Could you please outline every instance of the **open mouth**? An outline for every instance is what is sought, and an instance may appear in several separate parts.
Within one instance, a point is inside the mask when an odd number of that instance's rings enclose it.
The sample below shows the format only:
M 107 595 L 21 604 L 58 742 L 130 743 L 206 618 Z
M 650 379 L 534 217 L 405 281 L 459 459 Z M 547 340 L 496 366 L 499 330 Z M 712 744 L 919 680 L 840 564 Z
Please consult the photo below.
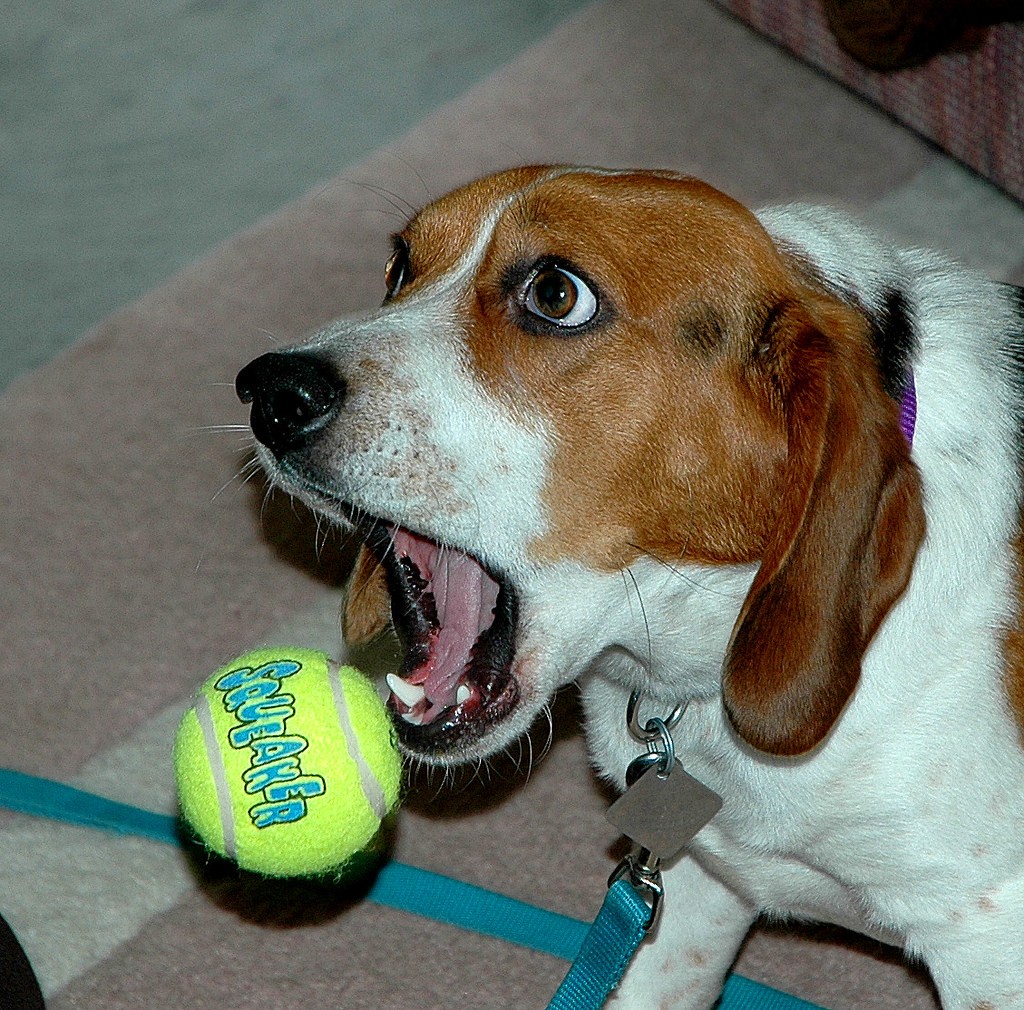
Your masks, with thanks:
M 358 523 L 365 540 L 384 568 L 391 598 L 392 620 L 405 653 L 401 669 L 386 679 L 391 692 L 389 703 L 400 738 L 409 749 L 421 753 L 441 753 L 479 737 L 509 714 L 519 700 L 519 686 L 511 671 L 517 615 L 516 593 L 509 583 L 458 548 L 439 544 L 404 528 L 379 520 Z

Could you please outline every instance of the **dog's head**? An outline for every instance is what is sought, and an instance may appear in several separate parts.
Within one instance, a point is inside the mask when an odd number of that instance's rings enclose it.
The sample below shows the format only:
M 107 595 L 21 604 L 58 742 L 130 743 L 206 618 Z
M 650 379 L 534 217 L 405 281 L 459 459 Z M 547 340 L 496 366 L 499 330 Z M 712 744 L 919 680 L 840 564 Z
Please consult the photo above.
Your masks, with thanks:
M 337 322 L 299 347 L 257 359 L 237 379 L 265 465 L 276 482 L 366 541 L 353 578 L 344 623 L 349 639 L 367 640 L 393 621 L 406 654 L 390 700 L 406 748 L 440 763 L 476 757 L 500 748 L 528 727 L 557 687 L 582 674 L 599 657 L 614 657 L 625 677 L 667 697 L 719 690 L 736 731 L 751 745 L 774 754 L 799 754 L 822 741 L 852 693 L 869 639 L 906 584 L 923 528 L 918 481 L 898 425 L 898 408 L 882 387 L 866 321 L 778 248 L 750 212 L 702 182 L 673 175 L 540 167 L 513 170 L 475 182 L 426 207 L 395 237 L 381 309 Z M 688 575 L 723 576 L 717 590 Z M 696 672 L 712 656 L 712 682 Z

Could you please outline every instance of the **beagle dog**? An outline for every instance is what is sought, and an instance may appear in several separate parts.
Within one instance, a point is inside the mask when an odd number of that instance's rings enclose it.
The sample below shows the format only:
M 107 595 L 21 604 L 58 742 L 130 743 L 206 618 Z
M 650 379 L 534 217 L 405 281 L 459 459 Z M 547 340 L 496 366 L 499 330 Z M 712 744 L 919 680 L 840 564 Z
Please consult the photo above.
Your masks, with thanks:
M 1024 538 L 1021 527 L 1024 396 L 1024 296 L 930 253 L 895 248 L 836 211 L 800 205 L 751 212 L 703 182 L 669 173 L 527 166 L 478 180 L 425 207 L 394 238 L 383 307 L 334 323 L 295 348 L 258 357 L 237 377 L 263 464 L 275 483 L 363 539 L 342 622 L 349 641 L 366 641 L 393 623 L 406 658 L 389 680 L 393 718 L 406 753 L 440 765 L 484 759 L 526 731 L 562 685 L 580 683 L 590 752 L 599 773 L 621 788 L 627 764 L 644 749 L 629 736 L 624 713 L 632 691 L 652 716 L 689 703 L 672 736 L 683 767 L 724 797 L 724 807 L 665 872 L 666 915 L 615 993 L 615 1007 L 710 1008 L 751 923 L 760 915 L 829 921 L 896 944 L 927 964 L 946 1010 L 1024 1009 Z

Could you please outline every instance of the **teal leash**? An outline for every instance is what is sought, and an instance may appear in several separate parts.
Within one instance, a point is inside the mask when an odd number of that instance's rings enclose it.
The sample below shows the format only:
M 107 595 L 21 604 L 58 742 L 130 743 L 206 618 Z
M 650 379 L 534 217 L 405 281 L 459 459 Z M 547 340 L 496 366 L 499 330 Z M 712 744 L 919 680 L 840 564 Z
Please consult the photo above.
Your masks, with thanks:
M 647 935 L 652 911 L 648 902 L 626 879 L 619 879 L 611 885 L 601 910 L 585 937 L 579 953 L 546 1010 L 598 1010 L 621 979 L 637 949 Z M 731 974 L 726 981 L 721 999 L 717 1006 L 721 1010 L 824 1010 L 817 1005 L 736 974 Z
M 366 897 L 373 902 L 500 939 L 571 961 L 578 954 L 588 930 L 587 923 L 446 876 L 393 861 L 383 864 Z M 48 779 L 0 768 L 0 808 L 79 826 L 181 846 L 182 836 L 177 818 L 115 801 Z
M 652 908 L 627 879 L 619 879 L 610 886 L 601 910 L 584 938 L 578 955 L 549 1005 L 548 1010 L 599 1010 L 613 989 L 617 986 L 636 951 L 647 935 L 652 920 Z
M 573 963 L 548 1010 L 589 1010 L 599 1007 L 618 982 L 651 923 L 652 904 L 627 877 L 614 881 L 592 925 L 446 876 L 392 861 L 383 866 L 366 898 L 373 902 L 507 941 Z M 177 818 L 115 801 L 48 779 L 0 768 L 0 808 L 79 826 L 148 839 L 176 846 L 182 843 Z M 728 977 L 719 1010 L 822 1010 L 812 1004 L 737 975 Z

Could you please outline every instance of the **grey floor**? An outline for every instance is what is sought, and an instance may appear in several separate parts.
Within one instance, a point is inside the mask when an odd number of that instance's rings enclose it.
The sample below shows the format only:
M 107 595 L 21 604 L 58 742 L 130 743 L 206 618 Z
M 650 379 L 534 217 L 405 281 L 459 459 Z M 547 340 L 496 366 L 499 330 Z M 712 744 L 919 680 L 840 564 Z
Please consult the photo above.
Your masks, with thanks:
M 352 163 L 505 62 L 588 0 L 436 0 L 421 4 L 391 0 L 303 0 L 285 5 L 275 0 L 5 0 L 0 9 L 0 389 L 68 346 L 112 310 L 136 297 L 220 241 Z

